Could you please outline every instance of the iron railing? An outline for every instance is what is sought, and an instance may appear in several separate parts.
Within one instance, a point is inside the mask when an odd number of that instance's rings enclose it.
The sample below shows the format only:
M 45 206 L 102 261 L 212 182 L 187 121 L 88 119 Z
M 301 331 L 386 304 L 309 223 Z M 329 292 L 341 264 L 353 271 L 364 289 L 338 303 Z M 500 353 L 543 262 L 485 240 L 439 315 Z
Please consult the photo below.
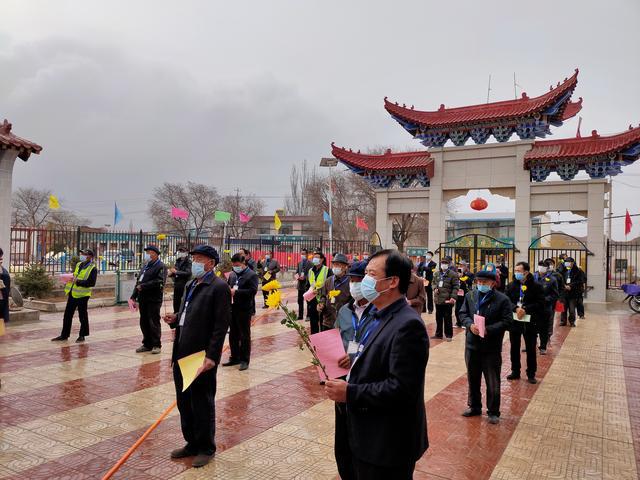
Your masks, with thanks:
M 637 283 L 639 279 L 640 257 L 640 243 L 634 242 L 634 243 L 607 241 L 607 288 L 612 289 L 619 289 L 623 284 Z

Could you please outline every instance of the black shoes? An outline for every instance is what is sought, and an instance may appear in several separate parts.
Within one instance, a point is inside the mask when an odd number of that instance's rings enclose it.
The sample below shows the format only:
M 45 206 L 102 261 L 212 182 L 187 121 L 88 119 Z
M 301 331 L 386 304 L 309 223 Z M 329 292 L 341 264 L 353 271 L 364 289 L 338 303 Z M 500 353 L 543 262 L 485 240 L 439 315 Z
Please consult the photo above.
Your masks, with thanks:
M 135 352 L 138 353 L 142 353 L 151 351 L 151 349 L 146 347 L 147 346 L 142 345 L 136 349 Z
M 80 335 L 76 340 L 76 341 L 74 342 L 79 343 L 85 342 L 85 336 Z
M 539 351 L 540 355 L 546 355 L 547 352 L 545 348 L 540 348 Z
M 499 417 L 495 415 L 489 415 L 488 418 L 489 423 L 494 425 L 499 423 Z
M 565 322 L 560 322 L 559 325 L 562 326 L 566 326 L 567 323 Z
M 248 369 L 249 365 L 247 362 L 240 362 L 240 364 L 239 371 L 243 371 Z
M 55 342 L 58 341 L 64 341 L 68 340 L 68 337 L 58 336 L 50 340 Z
M 538 382 L 536 378 L 534 377 L 528 377 L 528 383 L 533 384 L 537 384 Z
M 481 410 L 476 410 L 471 408 L 467 408 L 461 415 L 464 417 L 468 417 L 479 416 L 482 414 Z
M 213 455 L 200 454 L 196 455 L 192 462 L 192 467 L 194 468 L 198 468 L 203 467 L 209 463 L 211 459 L 214 455 Z
M 188 447 L 183 447 L 172 451 L 170 455 L 172 459 L 178 459 L 185 458 L 197 455 L 186 448 Z
M 521 375 L 514 372 L 513 372 L 507 376 L 507 380 L 519 380 Z
M 222 366 L 225 367 L 231 366 L 238 365 L 240 362 L 230 359 L 228 362 L 222 363 Z

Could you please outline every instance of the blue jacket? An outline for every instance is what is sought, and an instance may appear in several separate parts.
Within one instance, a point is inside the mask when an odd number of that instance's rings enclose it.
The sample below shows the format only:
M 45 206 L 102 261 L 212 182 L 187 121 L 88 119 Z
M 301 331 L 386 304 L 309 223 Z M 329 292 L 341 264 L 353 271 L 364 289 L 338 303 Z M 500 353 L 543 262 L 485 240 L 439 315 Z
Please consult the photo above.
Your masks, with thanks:
M 357 338 L 354 338 L 354 328 L 353 324 L 355 312 L 354 302 L 353 297 L 349 302 L 341 307 L 338 313 L 334 327 L 339 329 L 344 347 L 345 351 L 347 351 L 349 342 L 353 340 L 359 342 L 369 326 L 373 318 L 372 314 L 375 310 L 375 307 L 371 304 L 367 305 L 360 320 L 363 323 L 359 326 Z M 351 353 L 350 358 L 352 363 L 356 355 Z
M 365 462 L 381 466 L 398 466 L 417 461 L 428 448 L 426 417 L 424 394 L 425 373 L 429 351 L 429 341 L 424 323 L 418 314 L 408 305 L 404 296 L 383 310 L 375 312 L 373 321 L 377 322 L 358 357 L 353 364 L 349 375 L 346 404 L 348 439 L 353 456 Z

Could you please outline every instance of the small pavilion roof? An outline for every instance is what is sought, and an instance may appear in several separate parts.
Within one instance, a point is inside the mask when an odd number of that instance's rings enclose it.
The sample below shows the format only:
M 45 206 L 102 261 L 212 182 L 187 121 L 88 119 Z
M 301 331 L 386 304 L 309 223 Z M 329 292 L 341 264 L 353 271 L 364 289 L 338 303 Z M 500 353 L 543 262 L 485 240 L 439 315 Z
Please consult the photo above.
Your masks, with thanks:
M 18 151 L 18 155 L 22 160 L 26 161 L 32 153 L 40 154 L 42 147 L 28 140 L 17 136 L 11 132 L 12 124 L 5 119 L 3 123 L 0 124 L 0 149 L 14 149 Z
M 574 74 L 544 94 L 530 99 L 524 91 L 522 97 L 518 99 L 454 108 L 445 108 L 443 103 L 437 111 L 423 111 L 415 110 L 413 106 L 399 105 L 390 101 L 385 97 L 384 101 L 386 110 L 394 117 L 419 125 L 430 128 L 451 128 L 495 121 L 525 117 L 545 113 L 561 121 L 570 118 L 578 113 L 581 108 L 582 99 L 578 102 L 570 102 L 570 98 L 577 84 L 578 68 Z M 559 107 L 553 108 L 558 102 L 562 102 Z
M 332 143 L 332 155 L 358 173 L 371 172 L 394 171 L 426 172 L 430 179 L 434 173 L 434 162 L 428 151 L 404 152 L 392 153 L 389 148 L 384 154 L 377 155 L 371 154 L 365 154 L 336 146 Z
M 528 168 L 531 161 L 545 160 L 550 161 L 555 160 L 588 158 L 604 156 L 614 156 L 621 154 L 632 159 L 640 154 L 640 126 L 636 127 L 629 126 L 628 130 L 621 133 L 605 136 L 599 135 L 596 130 L 592 131 L 591 136 L 552 140 L 536 140 L 532 149 L 525 153 L 525 168 Z

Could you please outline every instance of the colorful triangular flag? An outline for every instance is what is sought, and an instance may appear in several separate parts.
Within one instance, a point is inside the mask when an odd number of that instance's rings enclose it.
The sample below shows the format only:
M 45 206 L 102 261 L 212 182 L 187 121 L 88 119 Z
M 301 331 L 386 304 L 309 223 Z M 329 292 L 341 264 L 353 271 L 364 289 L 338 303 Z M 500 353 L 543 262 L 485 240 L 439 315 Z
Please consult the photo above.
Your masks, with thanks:
M 324 211 L 323 212 L 323 221 L 327 222 L 330 225 L 332 225 L 332 221 L 331 217 L 328 212 Z
M 631 231 L 633 224 L 631 217 L 628 211 L 629 210 L 626 210 L 625 221 L 625 236 L 627 236 Z
M 171 214 L 172 218 L 177 219 L 188 219 L 189 215 L 187 211 L 174 207 L 172 207 L 171 210 Z
M 276 231 L 279 231 L 282 225 L 282 223 L 277 212 L 276 212 L 274 216 L 274 226 Z
M 230 212 L 220 211 L 215 211 L 214 216 L 214 220 L 218 222 L 229 222 L 231 218 L 231 214 Z
M 49 208 L 52 209 L 56 210 L 60 208 L 60 204 L 56 196 L 52 194 L 50 195 L 49 196 L 49 201 L 48 199 Z
M 239 219 L 241 223 L 248 223 L 251 219 L 251 217 L 245 213 L 241 212 L 239 214 Z
M 122 219 L 122 215 L 120 211 L 117 206 L 117 203 L 114 202 L 114 222 L 113 224 L 114 226 L 118 224 Z
M 367 231 L 369 230 L 369 228 L 364 219 L 357 217 L 356 218 L 356 228 Z

